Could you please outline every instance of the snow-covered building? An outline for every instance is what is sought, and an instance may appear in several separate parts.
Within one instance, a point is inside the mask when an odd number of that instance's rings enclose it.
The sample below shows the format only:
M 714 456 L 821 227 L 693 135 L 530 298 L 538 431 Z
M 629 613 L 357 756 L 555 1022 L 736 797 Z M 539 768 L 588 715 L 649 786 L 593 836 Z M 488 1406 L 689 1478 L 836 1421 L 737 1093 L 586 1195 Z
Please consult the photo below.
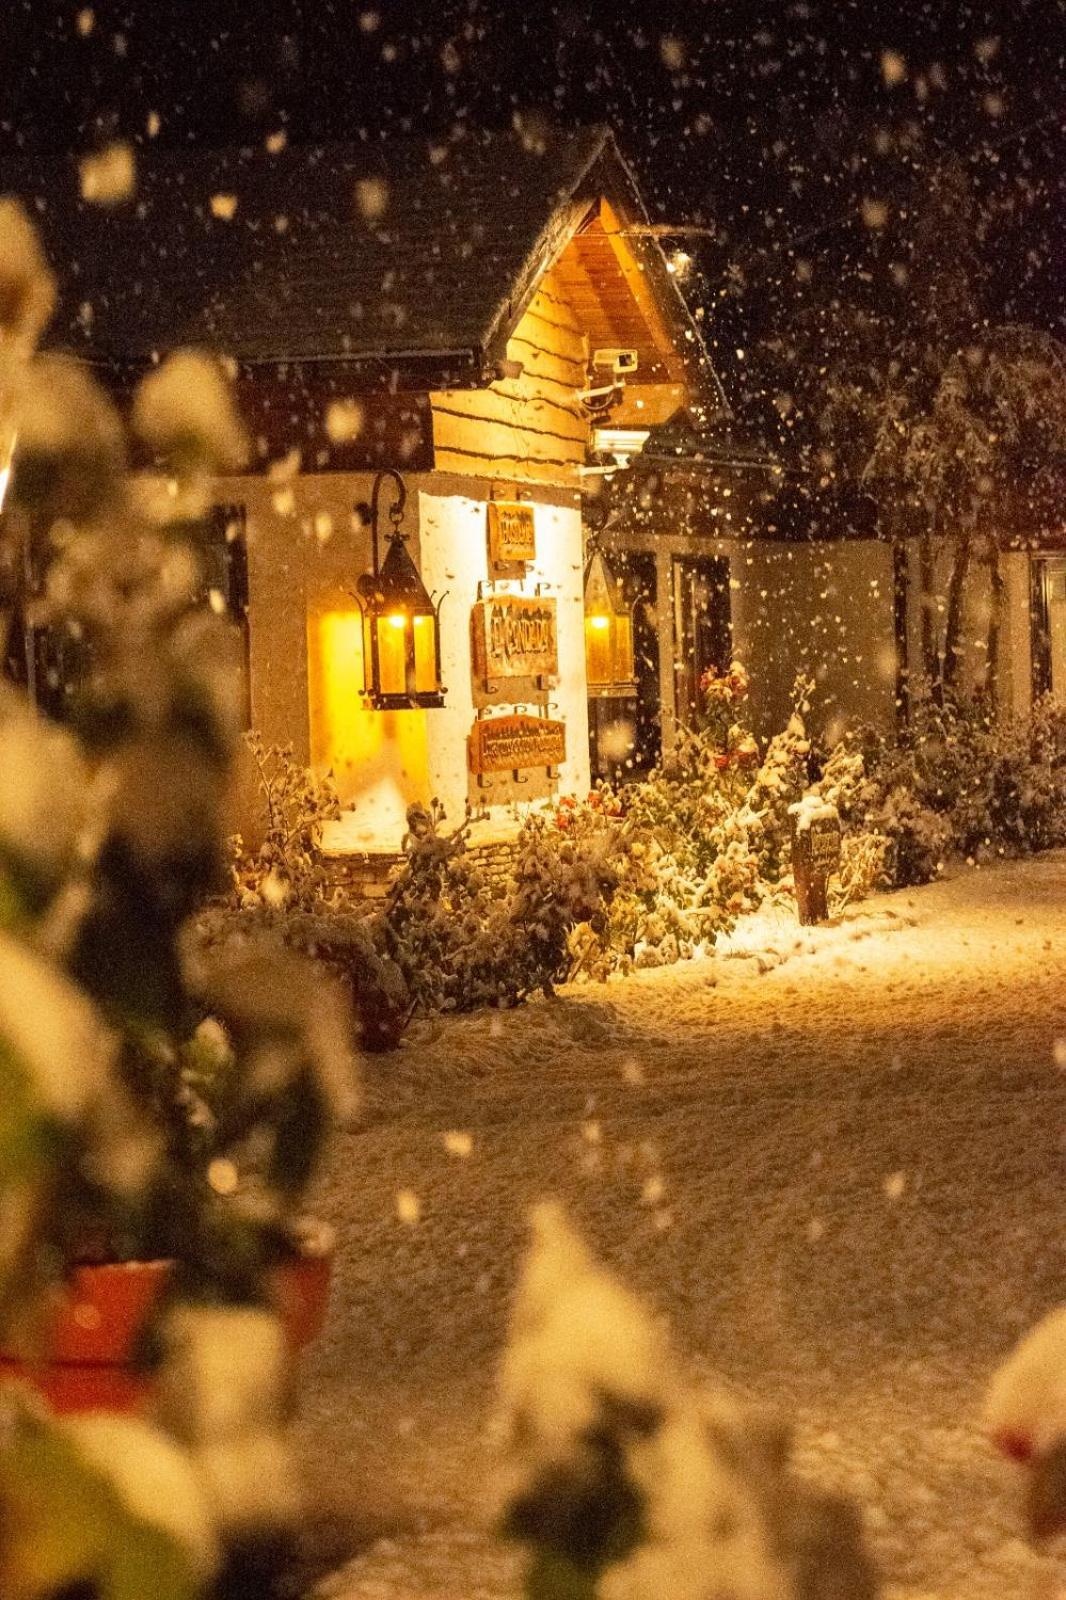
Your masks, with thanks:
M 140 163 L 136 199 L 116 210 L 80 205 L 73 225 L 48 217 L 60 260 L 76 238 L 75 282 L 58 326 L 60 342 L 103 368 L 120 389 L 175 346 L 211 348 L 228 359 L 255 449 L 250 467 L 217 483 L 217 587 L 246 632 L 249 724 L 334 778 L 346 811 L 328 839 L 335 851 L 394 852 L 411 802 L 438 798 L 455 821 L 472 804 L 488 834 L 506 829 L 515 803 L 589 788 L 589 656 L 595 680 L 607 641 L 617 647 L 591 697 L 595 722 L 632 702 L 638 673 L 628 654 L 627 617 L 585 616 L 586 562 L 596 493 L 670 417 L 695 414 L 713 435 L 729 428 L 729 406 L 630 171 L 605 128 L 531 138 L 513 132 L 473 135 L 440 146 L 411 138 L 372 145 L 155 153 Z M 690 600 L 677 641 L 646 655 L 645 698 L 666 705 L 692 629 L 726 664 L 731 640 L 717 589 L 692 587 L 688 568 L 678 570 Z M 401 586 L 425 589 L 420 617 L 403 598 L 368 631 L 364 612 L 386 579 L 366 579 L 400 531 L 407 539 Z M 773 466 L 753 455 L 744 466 L 764 497 Z M 597 568 L 608 599 L 615 577 Z
M 67 286 L 53 340 L 96 364 L 120 391 L 176 346 L 212 349 L 229 362 L 254 447 L 249 467 L 216 483 L 212 583 L 245 633 L 249 726 L 334 778 L 346 811 L 327 841 L 335 852 L 387 856 L 397 850 L 409 803 L 439 798 L 454 821 L 471 805 L 488 841 L 510 831 L 516 804 L 587 789 L 591 774 L 641 769 L 667 755 L 698 707 L 701 674 L 739 656 L 751 672 L 756 729 L 766 734 L 783 721 L 797 670 L 816 676 L 815 728 L 829 737 L 847 721 L 893 726 L 942 574 L 923 572 L 921 554 L 877 537 L 799 538 L 787 512 L 789 474 L 737 426 L 708 353 L 704 317 L 685 303 L 671 259 L 608 129 L 543 134 L 481 133 L 437 145 L 417 138 L 358 145 L 153 153 L 138 163 L 136 196 L 116 208 L 46 197 L 37 209 Z M 1059 557 L 1005 552 L 997 574 L 999 689 L 1009 710 L 1066 673 L 1066 586 Z M 982 596 L 972 580 L 967 589 L 967 679 L 981 675 Z
M 787 513 L 789 474 L 738 428 L 709 356 L 704 317 L 685 303 L 671 259 L 608 129 L 539 134 L 479 133 L 441 144 L 406 138 L 375 144 L 156 152 L 139 159 L 135 196 L 111 208 L 78 201 L 75 190 L 28 189 L 66 288 L 52 340 L 97 366 L 120 392 L 176 346 L 212 349 L 228 361 L 254 446 L 247 470 L 216 482 L 212 584 L 245 634 L 249 726 L 334 778 L 346 811 L 328 844 L 355 857 L 395 852 L 410 802 L 439 798 L 454 822 L 472 805 L 486 840 L 509 832 L 515 804 L 586 789 L 592 774 L 641 769 L 667 755 L 698 707 L 700 675 L 739 656 L 750 671 L 757 731 L 782 724 L 798 669 L 816 676 L 815 730 L 827 736 L 856 720 L 891 728 L 923 654 L 923 629 L 950 604 L 950 551 L 930 573 L 917 541 L 869 537 L 800 538 Z M 1009 712 L 1066 677 L 1066 566 L 1061 555 L 1019 547 L 966 586 L 965 681 L 981 681 L 993 598 L 1000 698 Z M 366 604 L 387 587 L 373 572 L 377 504 L 379 565 L 398 531 L 407 538 L 397 594 L 367 629 Z

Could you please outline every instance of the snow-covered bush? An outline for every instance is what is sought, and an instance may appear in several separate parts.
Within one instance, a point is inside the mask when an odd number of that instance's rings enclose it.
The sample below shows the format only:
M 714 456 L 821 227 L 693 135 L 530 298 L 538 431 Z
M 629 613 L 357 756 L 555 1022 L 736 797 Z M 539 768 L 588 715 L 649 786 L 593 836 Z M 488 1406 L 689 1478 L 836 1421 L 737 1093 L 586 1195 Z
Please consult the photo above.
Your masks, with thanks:
M 705 949 L 776 887 L 788 870 L 788 807 L 806 788 L 808 748 L 801 708 L 807 685 L 797 685 L 797 708 L 760 763 L 756 744 L 739 719 L 748 681 L 742 668 L 735 662 L 725 683 L 731 720 L 724 736 L 717 725 L 683 735 L 672 765 L 616 792 L 602 785 L 584 799 L 564 795 L 553 814 L 531 813 L 523 824 L 508 884 L 491 883 L 467 847 L 468 825 L 447 832 L 435 810 L 413 806 L 403 846 L 405 859 L 381 915 L 370 920 L 381 951 L 398 965 L 419 1008 L 430 1011 L 514 1004 L 525 996 L 579 974 L 599 978 L 630 967 L 666 965 Z
M 785 729 L 771 740 L 762 758 L 742 718 L 749 682 L 742 666 L 734 661 L 727 675 L 710 679 L 708 693 L 729 715 L 728 727 L 711 715 L 703 731 L 682 731 L 672 762 L 623 790 L 626 873 L 610 907 L 604 932 L 609 965 L 662 965 L 687 957 L 732 929 L 738 916 L 758 906 L 790 870 L 788 808 L 807 788 L 809 746 L 803 722 L 803 706 L 810 687 L 803 681 L 796 685 L 795 708 Z
M 203 910 L 190 931 L 193 949 L 209 953 L 214 961 L 222 950 L 238 951 L 251 945 L 293 951 L 331 972 L 348 993 L 354 1005 L 363 1048 L 375 1053 L 396 1047 L 411 1016 L 413 1001 L 399 966 L 385 952 L 379 926 L 370 902 L 351 904 L 336 896 L 314 910 L 293 909 L 291 900 L 273 908 L 268 902 L 242 907 L 221 902 Z
M 255 767 L 263 824 L 263 838 L 258 850 L 247 850 L 240 834 L 231 839 L 233 886 L 239 902 L 246 910 L 263 906 L 313 911 L 327 895 L 329 887 L 321 856 L 322 825 L 340 816 L 341 806 L 330 775 L 319 776 L 296 761 L 291 747 L 267 746 L 256 731 L 245 734 L 245 742 Z
M 888 840 L 882 835 L 873 832 L 862 831 L 841 836 L 840 866 L 829 882 L 829 907 L 833 915 L 839 915 L 847 906 L 865 899 L 878 888 L 885 885 L 887 877 L 886 863 L 889 846 Z
M 399 966 L 416 1004 L 425 1011 L 466 1010 L 481 1005 L 511 1006 L 535 991 L 551 992 L 552 986 L 570 975 L 574 960 L 571 937 L 575 927 L 602 919 L 621 878 L 621 841 L 600 815 L 597 828 L 585 828 L 576 817 L 574 831 L 560 830 L 550 818 L 531 814 L 522 827 L 507 889 L 493 888 L 467 850 L 468 823 L 451 832 L 442 831 L 439 812 L 414 805 L 409 811 L 403 863 L 374 927 L 381 950 Z
M 155 1426 L 102 1416 L 59 1423 L 9 1380 L 0 1381 L 0 1591 L 27 1600 L 69 1593 L 193 1600 L 237 1545 L 292 1529 L 295 1501 L 282 1424 L 287 1400 L 277 1321 L 266 1307 L 268 1271 L 295 1243 L 301 1200 L 331 1121 L 354 1108 L 347 1016 L 331 986 L 291 956 L 251 948 L 188 966 L 180 934 L 188 915 L 225 880 L 224 807 L 240 720 L 239 679 L 226 626 L 196 601 L 201 585 L 194 530 L 144 518 L 125 470 L 125 435 L 114 410 L 82 368 L 32 354 L 50 283 L 33 290 L 40 259 L 26 217 L 0 206 L 0 342 L 18 447 L 0 539 L 0 571 L 35 574 L 34 622 L 77 646 L 88 667 L 70 696 L 67 732 L 30 713 L 14 688 L 0 688 L 0 1342 L 47 1362 L 48 1297 L 72 1267 L 89 1259 L 169 1258 L 174 1264 L 165 1317 L 144 1341 L 162 1402 Z M 240 433 L 236 420 L 192 397 L 183 423 L 178 383 L 153 442 L 165 456 L 171 429 L 178 458 L 159 463 L 178 482 L 188 469 L 203 475 Z M 0 646 L 16 606 L 24 613 L 32 596 L 15 592 L 0 616 Z M 20 528 L 30 543 L 10 556 Z
M 786 1431 L 686 1379 L 663 1328 L 632 1294 L 599 1265 L 556 1207 L 540 1206 L 533 1215 L 534 1239 L 519 1287 L 499 1382 L 497 1511 L 503 1533 L 528 1546 L 527 1600 L 785 1600 L 872 1600 L 878 1586 L 856 1511 L 847 1501 L 810 1489 L 790 1474 Z
M 890 882 L 902 885 L 928 882 L 953 858 L 976 860 L 1028 853 L 1066 843 L 1066 709 L 1050 700 L 1037 705 L 1029 717 L 1002 723 L 984 700 L 937 703 L 930 697 L 917 699 L 906 737 L 891 740 L 865 729 L 855 733 L 829 758 L 822 787 L 861 758 L 861 767 L 844 784 L 837 804 L 851 831 L 885 839 L 885 871 Z
M 752 752 L 751 735 L 745 719 L 745 712 L 750 690 L 750 681 L 746 670 L 741 662 L 733 659 L 727 671 L 721 673 L 712 667 L 702 675 L 699 685 L 700 692 L 699 723 L 701 732 L 712 741 L 718 752 L 722 767 L 732 760 L 742 763 Z

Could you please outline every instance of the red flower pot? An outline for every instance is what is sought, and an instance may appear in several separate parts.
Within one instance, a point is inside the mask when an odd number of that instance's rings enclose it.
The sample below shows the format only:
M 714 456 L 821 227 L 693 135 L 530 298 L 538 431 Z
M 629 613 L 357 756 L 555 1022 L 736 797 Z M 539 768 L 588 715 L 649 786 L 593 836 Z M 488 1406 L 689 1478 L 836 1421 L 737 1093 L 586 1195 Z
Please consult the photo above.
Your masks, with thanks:
M 9 1349 L 0 1348 L 0 1376 L 21 1377 L 39 1390 L 57 1413 L 102 1409 L 124 1412 L 144 1411 L 151 1397 L 152 1376 L 138 1369 L 132 1360 L 143 1329 L 170 1276 L 171 1262 L 167 1260 L 78 1266 L 56 1298 L 41 1337 L 39 1359 L 28 1359 Z M 295 1256 L 272 1269 L 269 1278 L 271 1302 L 282 1323 L 290 1350 L 294 1355 L 319 1333 L 325 1317 L 331 1268 L 330 1254 Z

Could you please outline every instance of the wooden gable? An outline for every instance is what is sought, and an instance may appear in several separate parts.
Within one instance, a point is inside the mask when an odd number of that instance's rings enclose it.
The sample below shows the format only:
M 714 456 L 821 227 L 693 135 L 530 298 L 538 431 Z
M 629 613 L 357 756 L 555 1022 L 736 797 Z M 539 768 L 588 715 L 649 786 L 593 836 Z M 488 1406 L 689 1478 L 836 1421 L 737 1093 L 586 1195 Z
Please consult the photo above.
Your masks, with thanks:
M 653 427 L 693 399 L 692 352 L 684 348 L 684 332 L 663 302 L 660 282 L 649 272 L 637 243 L 641 236 L 606 199 L 599 199 L 561 246 L 554 261 L 541 275 L 506 344 L 506 361 L 522 367 L 518 377 L 501 377 L 485 388 L 440 391 L 430 395 L 437 470 L 578 488 L 594 425 L 577 395 L 601 379 L 592 374 L 589 360 L 596 349 L 618 348 L 637 351 L 638 368 L 608 420 L 616 425 Z
M 589 423 L 577 396 L 587 383 L 588 342 L 554 266 L 543 277 L 507 344 L 507 361 L 522 365 L 520 376 L 499 378 L 487 388 L 443 391 L 431 395 L 436 468 L 444 471 L 577 488 L 589 441 Z

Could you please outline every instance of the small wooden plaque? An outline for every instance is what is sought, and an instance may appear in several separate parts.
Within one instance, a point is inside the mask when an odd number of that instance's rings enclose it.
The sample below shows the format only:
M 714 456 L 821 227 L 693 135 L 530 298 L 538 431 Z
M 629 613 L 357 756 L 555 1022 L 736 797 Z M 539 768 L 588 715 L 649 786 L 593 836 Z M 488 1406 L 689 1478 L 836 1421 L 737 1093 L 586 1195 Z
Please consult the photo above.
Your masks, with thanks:
M 799 920 L 802 925 L 807 926 L 826 921 L 828 914 L 828 880 L 839 868 L 841 856 L 841 828 L 839 818 L 834 815 L 813 818 L 803 830 L 797 828 L 795 815 L 791 817 L 792 831 L 792 861 Z
M 813 820 L 804 834 L 800 834 L 800 839 L 805 842 L 805 851 L 809 870 L 815 874 L 831 875 L 838 870 L 841 856 L 841 829 L 839 820 L 829 817 Z
M 533 561 L 536 555 L 534 509 L 531 504 L 505 501 L 493 501 L 488 504 L 488 528 L 490 560 L 495 567 Z
M 554 598 L 535 598 L 513 595 L 496 595 L 476 603 L 473 609 L 473 648 L 476 671 L 488 683 L 497 679 L 551 676 L 558 672 L 557 603 Z
M 477 774 L 482 774 L 531 768 L 558 766 L 565 758 L 565 726 L 563 722 L 519 714 L 479 719 L 474 723 L 469 740 L 470 769 Z

